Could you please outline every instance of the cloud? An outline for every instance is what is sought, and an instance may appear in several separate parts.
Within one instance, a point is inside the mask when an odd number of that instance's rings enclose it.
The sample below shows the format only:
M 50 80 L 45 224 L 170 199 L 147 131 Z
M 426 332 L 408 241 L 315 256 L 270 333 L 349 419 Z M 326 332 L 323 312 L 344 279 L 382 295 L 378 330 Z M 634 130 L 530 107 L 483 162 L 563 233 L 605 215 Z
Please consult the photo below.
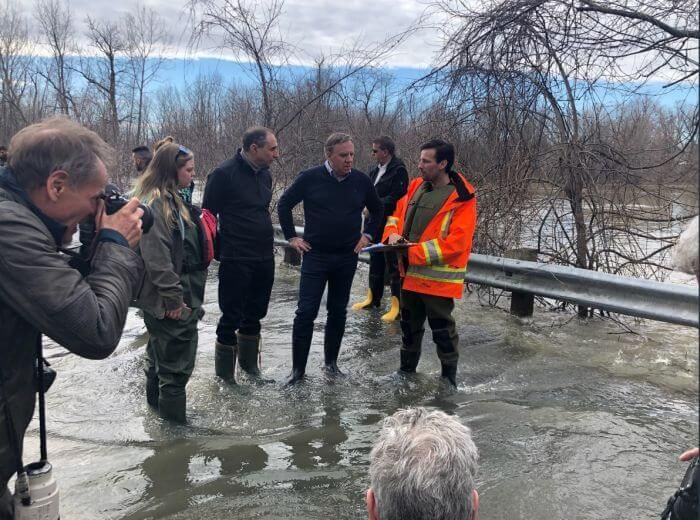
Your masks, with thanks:
M 336 55 L 343 49 L 353 48 L 359 44 L 369 47 L 405 31 L 417 22 L 425 10 L 425 4 L 414 0 L 358 0 L 343 2 L 327 0 L 286 0 L 279 24 L 279 29 L 284 41 L 291 44 L 297 51 L 295 63 L 311 63 L 319 54 Z M 142 0 L 141 4 L 155 11 L 162 20 L 171 40 L 170 55 L 184 56 L 188 54 L 187 46 L 193 25 L 185 1 Z M 70 0 L 70 9 L 76 29 L 76 37 L 83 48 L 85 44 L 85 18 L 89 16 L 97 20 L 116 21 L 126 14 L 136 12 L 139 0 L 127 0 L 119 2 L 112 0 Z M 384 65 L 403 67 L 425 67 L 429 65 L 439 47 L 439 40 L 435 31 L 421 30 L 411 34 Z M 216 50 L 221 42 L 213 38 L 202 42 L 194 54 L 205 56 L 215 55 L 233 59 L 232 55 Z M 32 16 L 34 3 L 29 0 L 16 0 L 28 17 Z

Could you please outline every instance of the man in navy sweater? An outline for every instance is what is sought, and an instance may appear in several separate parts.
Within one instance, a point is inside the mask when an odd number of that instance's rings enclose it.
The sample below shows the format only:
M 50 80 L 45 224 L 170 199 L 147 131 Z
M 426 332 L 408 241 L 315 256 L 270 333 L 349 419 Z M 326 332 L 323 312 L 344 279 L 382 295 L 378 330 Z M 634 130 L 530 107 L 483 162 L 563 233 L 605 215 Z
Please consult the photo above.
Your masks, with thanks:
M 324 340 L 324 358 L 326 371 L 330 374 L 338 374 L 337 360 L 344 333 L 349 296 L 360 250 L 374 241 L 380 240 L 383 206 L 369 177 L 362 172 L 352 168 L 354 157 L 354 145 L 349 134 L 333 133 L 325 143 L 326 163 L 302 172 L 280 198 L 278 205 L 279 220 L 288 243 L 303 255 L 298 304 L 292 332 L 293 370 L 288 384 L 294 384 L 303 378 L 313 335 L 314 323 L 326 285 L 328 285 L 327 306 L 327 317 Z M 304 203 L 305 230 L 303 238 L 297 236 L 294 227 L 292 210 L 300 202 Z M 369 217 L 362 231 L 362 212 L 365 207 L 369 210 Z

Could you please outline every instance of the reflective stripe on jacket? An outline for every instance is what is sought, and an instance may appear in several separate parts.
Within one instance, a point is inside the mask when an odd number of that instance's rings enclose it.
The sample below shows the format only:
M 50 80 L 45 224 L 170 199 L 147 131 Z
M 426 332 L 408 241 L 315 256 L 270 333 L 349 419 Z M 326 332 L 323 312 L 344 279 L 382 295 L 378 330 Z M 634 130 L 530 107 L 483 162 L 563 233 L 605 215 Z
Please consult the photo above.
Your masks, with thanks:
M 410 291 L 444 297 L 461 298 L 463 293 L 464 279 L 467 264 L 471 250 L 473 236 L 476 225 L 476 196 L 466 200 L 459 200 L 456 189 L 435 215 L 423 232 L 417 245 L 408 249 L 408 262 L 402 287 Z M 388 219 L 384 230 L 383 241 L 392 233 L 403 234 L 407 208 L 409 202 L 420 185 L 424 182 L 421 177 L 412 181 L 405 196 L 398 202 L 396 210 Z M 467 189 L 474 194 L 474 188 L 459 174 Z

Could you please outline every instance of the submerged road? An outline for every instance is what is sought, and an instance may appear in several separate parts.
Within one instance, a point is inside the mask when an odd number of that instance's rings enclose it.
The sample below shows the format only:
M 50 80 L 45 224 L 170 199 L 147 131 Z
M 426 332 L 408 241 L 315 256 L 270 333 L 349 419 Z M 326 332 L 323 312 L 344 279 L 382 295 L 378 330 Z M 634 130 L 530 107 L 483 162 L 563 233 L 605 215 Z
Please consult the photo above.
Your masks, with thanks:
M 278 265 L 270 312 L 263 323 L 263 364 L 265 375 L 279 382 L 266 386 L 226 385 L 213 377 L 215 328 L 219 313 L 216 301 L 216 267 L 210 270 L 196 369 L 187 389 L 189 426 L 166 425 L 146 406 L 141 361 L 147 337 L 143 322 L 132 308 L 120 347 L 108 360 L 84 361 L 51 344 L 45 350 L 59 377 L 47 396 L 50 457 L 60 487 L 62 518 L 72 519 L 356 519 L 365 518 L 364 493 L 368 484 L 368 456 L 382 419 L 402 406 L 433 406 L 455 415 L 471 427 L 482 459 L 478 479 L 481 520 L 657 518 L 686 469 L 676 458 L 685 449 L 698 445 L 698 330 L 644 321 L 633 324 L 634 335 L 601 318 L 583 322 L 565 313 L 537 309 L 534 318 L 522 322 L 500 310 L 480 305 L 475 293 L 458 303 L 455 311 L 461 342 L 457 392 L 439 383 L 439 363 L 428 331 L 417 377 L 401 379 L 392 375 L 398 366 L 399 322 L 386 324 L 379 319 L 384 310 L 350 312 L 339 364 L 348 376 L 329 383 L 321 373 L 324 309 L 318 319 L 305 383 L 288 391 L 280 385 L 291 369 L 291 327 L 296 305 L 299 270 Z M 38 456 L 38 424 L 34 420 L 25 443 L 25 463 Z M 352 302 L 364 297 L 368 268 L 362 265 L 354 282 Z

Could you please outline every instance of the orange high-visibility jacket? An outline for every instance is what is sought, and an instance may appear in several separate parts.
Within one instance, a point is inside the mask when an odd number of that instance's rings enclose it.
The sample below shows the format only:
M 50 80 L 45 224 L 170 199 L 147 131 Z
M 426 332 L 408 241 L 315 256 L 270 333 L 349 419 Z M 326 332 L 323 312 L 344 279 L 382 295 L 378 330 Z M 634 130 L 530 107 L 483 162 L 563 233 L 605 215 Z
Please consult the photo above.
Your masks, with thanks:
M 444 297 L 461 298 L 463 294 L 464 278 L 476 224 L 476 196 L 466 201 L 457 200 L 459 195 L 455 189 L 422 233 L 419 244 L 408 248 L 408 262 L 402 286 L 403 289 L 420 293 Z M 407 194 L 398 202 L 395 212 L 388 220 L 384 230 L 383 241 L 392 233 L 403 234 L 405 218 L 409 202 L 420 185 L 424 182 L 422 178 L 417 178 L 410 183 Z M 474 194 L 474 188 L 459 174 L 469 192 Z

